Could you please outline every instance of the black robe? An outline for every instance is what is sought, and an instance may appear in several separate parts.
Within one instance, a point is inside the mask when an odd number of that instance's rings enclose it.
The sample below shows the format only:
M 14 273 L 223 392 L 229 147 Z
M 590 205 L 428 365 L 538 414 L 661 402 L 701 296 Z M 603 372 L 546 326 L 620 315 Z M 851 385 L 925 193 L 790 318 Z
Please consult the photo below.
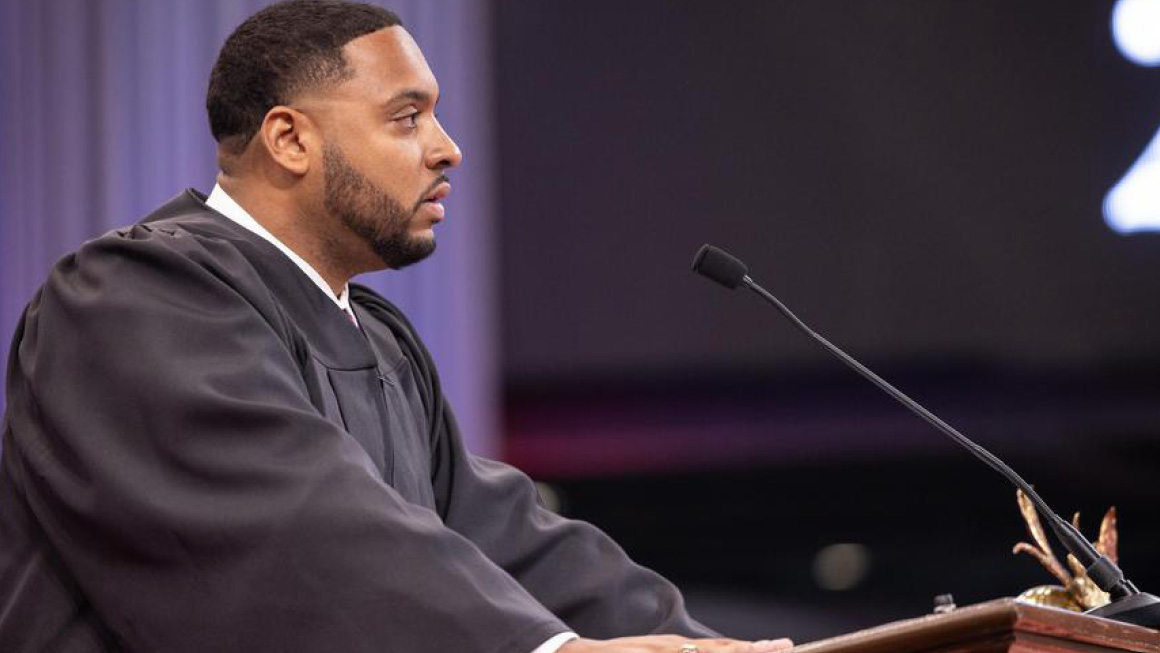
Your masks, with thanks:
M 658 575 L 631 562 L 614 542 L 590 524 L 561 518 L 540 506 L 530 479 L 510 467 L 466 453 L 430 357 L 399 310 L 367 288 L 350 287 L 362 333 L 286 256 L 265 241 L 206 207 L 202 195 L 188 190 L 134 226 L 92 240 L 59 263 L 27 309 L 15 337 L 9 364 L 0 479 L 0 651 L 274 651 L 527 653 L 554 634 L 568 630 L 599 638 L 664 631 L 692 636 L 712 634 L 687 616 L 679 592 Z

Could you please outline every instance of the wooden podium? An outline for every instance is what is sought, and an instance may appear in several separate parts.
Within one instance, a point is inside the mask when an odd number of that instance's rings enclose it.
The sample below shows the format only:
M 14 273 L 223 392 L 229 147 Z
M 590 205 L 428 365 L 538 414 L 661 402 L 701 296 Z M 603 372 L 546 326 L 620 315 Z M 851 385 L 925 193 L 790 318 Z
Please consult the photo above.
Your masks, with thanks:
M 1140 653 L 1160 653 L 1160 632 L 1146 628 L 1063 610 L 1036 606 L 1009 599 L 1000 599 L 951 611 L 893 623 L 796 647 L 795 653 L 1061 653 L 1070 652 L 1096 653 L 1129 651 Z

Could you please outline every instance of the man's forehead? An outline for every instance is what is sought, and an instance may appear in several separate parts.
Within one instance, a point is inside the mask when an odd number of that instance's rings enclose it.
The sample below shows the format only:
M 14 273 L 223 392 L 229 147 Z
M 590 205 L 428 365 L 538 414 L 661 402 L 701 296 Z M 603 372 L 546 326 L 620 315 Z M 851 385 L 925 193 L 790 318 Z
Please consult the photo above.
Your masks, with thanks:
M 357 38 L 346 44 L 343 49 L 344 59 L 355 75 L 344 84 L 372 94 L 377 97 L 385 98 L 393 96 L 402 90 L 418 90 L 434 96 L 438 89 L 437 83 L 420 49 L 408 32 L 399 26 L 391 26 Z

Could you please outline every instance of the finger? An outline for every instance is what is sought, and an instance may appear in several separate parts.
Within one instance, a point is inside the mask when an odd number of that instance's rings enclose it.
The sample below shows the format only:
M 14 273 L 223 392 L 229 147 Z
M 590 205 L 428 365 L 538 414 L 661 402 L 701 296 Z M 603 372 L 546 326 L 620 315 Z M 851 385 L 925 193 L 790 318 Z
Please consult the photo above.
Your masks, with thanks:
M 698 653 L 756 653 L 759 649 L 755 649 L 753 642 L 719 638 L 721 639 L 705 639 L 693 640 L 685 643 L 695 645 Z M 680 653 L 680 649 L 675 653 Z
M 774 640 L 761 640 L 753 643 L 753 649 L 754 653 L 770 653 L 788 650 L 793 647 L 793 642 L 787 638 L 782 638 Z

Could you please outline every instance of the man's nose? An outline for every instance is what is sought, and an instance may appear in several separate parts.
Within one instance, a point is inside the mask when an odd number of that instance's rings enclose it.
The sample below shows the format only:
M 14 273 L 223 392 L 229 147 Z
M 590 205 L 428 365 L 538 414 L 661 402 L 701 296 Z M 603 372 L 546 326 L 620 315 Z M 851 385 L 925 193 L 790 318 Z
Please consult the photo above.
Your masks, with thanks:
M 430 150 L 427 164 L 429 168 L 438 169 L 457 167 L 462 161 L 462 153 L 459 147 L 436 120 L 437 141 Z

